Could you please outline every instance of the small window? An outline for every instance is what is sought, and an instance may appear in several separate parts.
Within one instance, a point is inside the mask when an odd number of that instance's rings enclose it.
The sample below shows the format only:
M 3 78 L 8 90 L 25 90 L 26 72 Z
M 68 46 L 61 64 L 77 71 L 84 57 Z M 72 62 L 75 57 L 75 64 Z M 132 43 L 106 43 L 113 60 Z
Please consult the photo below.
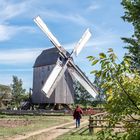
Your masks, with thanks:
M 48 71 L 50 71 L 50 66 L 48 66 Z
M 42 82 L 42 85 L 44 85 L 44 81 L 42 80 L 41 84 Z
M 59 57 L 60 61 L 62 61 L 62 57 Z

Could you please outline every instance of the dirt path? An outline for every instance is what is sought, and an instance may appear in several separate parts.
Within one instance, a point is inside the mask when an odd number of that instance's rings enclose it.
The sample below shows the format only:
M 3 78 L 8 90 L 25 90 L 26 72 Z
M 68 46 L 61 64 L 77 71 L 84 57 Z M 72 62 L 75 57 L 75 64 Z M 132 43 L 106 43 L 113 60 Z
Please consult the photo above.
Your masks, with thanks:
M 67 123 L 56 126 L 55 126 L 48 128 L 32 132 L 24 134 L 25 135 L 17 135 L 10 138 L 4 139 L 7 140 L 24 140 L 34 136 L 35 137 L 38 135 L 40 135 L 40 138 L 35 139 L 38 140 L 46 140 L 46 139 L 48 140 L 52 140 L 61 135 L 75 128 L 75 122 L 73 121 L 68 123 Z M 88 120 L 84 120 L 81 122 L 81 126 L 82 125 L 88 122 Z M 68 127 L 64 127 L 68 125 L 69 125 Z
M 53 140 L 59 136 L 70 131 L 70 130 L 75 129 L 75 124 L 73 123 L 74 124 L 68 127 L 58 127 L 55 129 L 54 129 L 48 133 L 47 137 L 44 138 L 47 138 L 47 140 Z M 81 125 L 82 125 L 88 122 L 88 120 L 86 120 L 82 122 Z M 46 140 L 44 139 L 39 139 L 42 140 Z

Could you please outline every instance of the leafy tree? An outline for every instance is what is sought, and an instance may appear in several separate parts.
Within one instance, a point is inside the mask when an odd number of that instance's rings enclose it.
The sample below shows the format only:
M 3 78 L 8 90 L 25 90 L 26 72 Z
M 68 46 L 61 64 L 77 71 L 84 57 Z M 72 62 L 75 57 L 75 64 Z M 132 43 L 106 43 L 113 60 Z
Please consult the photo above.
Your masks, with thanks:
M 100 70 L 95 70 L 90 73 L 92 73 L 96 75 L 101 81 L 101 86 L 103 89 L 106 96 L 106 102 L 105 106 L 106 110 L 109 114 L 108 116 L 109 122 L 109 126 L 113 126 L 117 123 L 121 121 L 125 127 L 130 127 L 125 131 L 128 132 L 124 134 L 124 140 L 128 138 L 129 137 L 131 138 L 134 131 L 135 129 L 135 139 L 136 137 L 140 138 L 139 135 L 139 129 L 136 127 L 140 126 L 139 122 L 140 120 L 140 116 L 139 118 L 140 112 L 140 93 L 139 95 L 140 87 L 140 77 L 136 71 L 133 74 L 130 69 L 130 63 L 131 65 L 130 59 L 126 58 L 125 57 L 124 61 L 118 64 L 116 63 L 117 58 L 112 49 L 109 49 L 107 53 L 108 54 L 101 53 L 99 54 L 99 58 L 96 58 L 92 56 L 87 57 L 94 67 L 98 62 L 101 65 Z M 110 139 L 110 137 L 118 136 L 112 132 L 114 130 L 103 130 L 100 134 L 99 132 L 100 139 L 102 135 L 102 137 L 104 137 L 105 133 L 109 136 L 105 139 Z M 125 121 L 126 117 L 128 120 L 128 118 L 134 121 L 134 123 L 132 123 Z
M 84 107 L 91 106 L 93 101 L 93 97 L 82 87 L 80 83 L 75 81 L 74 87 L 75 95 L 75 102 L 76 104 L 80 104 L 84 106 Z
M 11 88 L 8 86 L 4 85 L 0 85 L 0 108 L 6 107 L 8 102 L 12 99 L 11 94 Z
M 94 83 L 98 92 L 98 95 L 97 95 L 95 100 L 99 102 L 99 103 L 103 103 L 104 102 L 106 97 L 105 98 L 104 91 L 101 87 L 102 83 L 101 79 L 99 77 L 95 76 L 95 80 Z
M 23 89 L 22 85 L 23 87 L 23 83 L 21 79 L 17 79 L 19 78 L 17 76 L 13 76 L 13 83 L 11 84 L 13 99 L 13 104 L 17 106 L 18 108 L 20 104 L 20 103 L 26 95 L 25 93 L 26 91 L 27 90 Z
M 128 46 L 124 47 L 128 49 L 128 52 L 125 56 L 125 57 L 129 57 L 131 60 L 131 69 L 135 69 L 135 68 L 139 70 L 140 72 L 140 0 L 122 0 L 122 1 L 121 5 L 122 4 L 125 11 L 125 13 L 123 17 L 122 17 L 124 21 L 126 21 L 132 24 L 134 28 L 134 32 L 132 36 L 129 38 L 122 38 L 127 45 Z
M 134 29 L 134 33 L 133 34 L 130 38 L 122 38 L 122 40 L 128 45 L 124 48 L 128 49 L 128 53 L 125 54 L 124 60 L 120 63 L 118 64 L 116 60 L 117 58 L 112 49 L 109 49 L 107 54 L 101 53 L 99 54 L 99 58 L 96 58 L 92 56 L 87 57 L 91 61 L 92 65 L 96 65 L 98 63 L 101 65 L 100 70 L 95 70 L 91 72 L 96 75 L 101 82 L 101 87 L 104 91 L 104 93 L 106 96 L 106 102 L 105 107 L 107 111 L 109 114 L 108 118 L 109 120 L 109 126 L 113 126 L 118 122 L 122 121 L 120 122 L 127 128 L 125 133 L 120 137 L 118 133 L 113 132 L 113 129 L 108 128 L 98 133 L 98 139 L 103 140 L 113 139 L 116 140 L 134 140 L 132 139 L 139 140 L 140 138 L 140 93 L 139 95 L 140 87 L 140 75 L 139 77 L 140 71 L 140 0 L 122 0 L 122 4 L 124 8 L 125 12 L 123 17 L 122 17 L 124 21 L 131 23 Z M 133 120 L 133 123 L 127 122 L 126 119 L 129 119 Z

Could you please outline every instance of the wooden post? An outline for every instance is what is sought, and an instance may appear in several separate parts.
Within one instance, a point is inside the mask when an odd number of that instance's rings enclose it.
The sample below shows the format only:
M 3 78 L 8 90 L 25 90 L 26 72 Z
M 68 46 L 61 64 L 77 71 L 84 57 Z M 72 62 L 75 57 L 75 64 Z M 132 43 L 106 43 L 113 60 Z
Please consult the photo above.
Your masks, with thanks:
M 99 119 L 100 120 L 99 123 L 101 125 L 102 116 L 100 114 Z
M 96 120 L 94 125 L 98 126 L 97 125 L 98 123 L 97 119 L 98 121 L 98 116 L 95 116 L 95 120 Z
M 89 134 L 92 135 L 93 135 L 94 131 L 94 129 L 93 124 L 94 126 L 93 121 L 93 119 L 90 115 L 89 118 Z

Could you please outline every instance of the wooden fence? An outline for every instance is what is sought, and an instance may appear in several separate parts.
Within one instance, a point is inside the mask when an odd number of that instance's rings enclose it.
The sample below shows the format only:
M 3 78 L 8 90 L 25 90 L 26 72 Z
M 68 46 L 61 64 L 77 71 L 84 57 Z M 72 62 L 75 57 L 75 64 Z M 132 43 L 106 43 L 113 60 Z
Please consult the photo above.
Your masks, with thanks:
M 73 111 L 75 110 L 65 110 L 67 109 L 63 110 L 47 110 L 43 109 L 31 110 L 12 110 L 0 109 L 0 113 L 2 114 L 13 115 L 73 115 Z M 83 113 L 84 115 L 88 115 L 88 116 L 90 115 L 94 115 L 98 113 L 103 112 L 103 108 L 86 108 L 88 109 L 83 109 Z
M 119 131 L 119 132 L 123 132 L 127 129 L 132 127 L 130 126 L 124 126 L 122 122 L 119 122 L 115 125 L 114 126 L 110 125 L 109 124 L 109 120 L 107 120 L 105 116 L 108 114 L 106 113 L 101 113 L 97 114 L 89 116 L 89 123 L 88 127 L 89 129 L 89 133 L 92 135 L 94 133 L 94 129 L 99 128 L 101 129 L 106 128 L 113 128 Z M 136 122 L 135 120 L 131 120 L 125 119 L 124 122 L 131 123 L 136 123 Z M 138 128 L 139 128 L 139 126 L 135 127 Z
M 89 126 L 88 124 L 89 129 L 89 133 L 92 135 L 94 132 L 94 128 L 103 128 L 103 124 L 107 122 L 109 120 L 104 119 L 104 117 L 105 117 L 107 113 L 99 113 L 91 116 L 90 114 L 89 119 Z
M 57 115 L 64 115 L 65 113 L 65 111 L 63 110 L 54 110 L 56 111 L 52 110 L 0 110 L 1 115 L 2 114 L 11 115 L 52 115 L 50 116 Z

